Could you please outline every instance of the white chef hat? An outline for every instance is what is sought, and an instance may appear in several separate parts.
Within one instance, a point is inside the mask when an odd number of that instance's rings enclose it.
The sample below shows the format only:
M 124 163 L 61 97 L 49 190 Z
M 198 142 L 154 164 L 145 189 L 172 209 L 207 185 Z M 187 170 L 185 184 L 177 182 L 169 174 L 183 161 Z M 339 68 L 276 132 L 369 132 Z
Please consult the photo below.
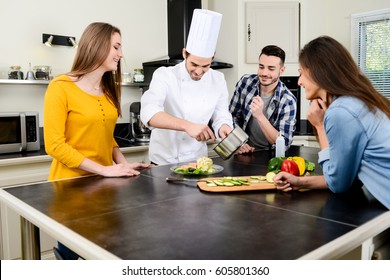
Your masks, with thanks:
M 187 39 L 186 50 L 190 53 L 197 56 L 206 58 L 213 57 L 215 52 L 216 46 L 222 18 L 222 14 L 208 10 L 202 9 L 194 9 L 192 20 L 191 22 L 189 34 Z

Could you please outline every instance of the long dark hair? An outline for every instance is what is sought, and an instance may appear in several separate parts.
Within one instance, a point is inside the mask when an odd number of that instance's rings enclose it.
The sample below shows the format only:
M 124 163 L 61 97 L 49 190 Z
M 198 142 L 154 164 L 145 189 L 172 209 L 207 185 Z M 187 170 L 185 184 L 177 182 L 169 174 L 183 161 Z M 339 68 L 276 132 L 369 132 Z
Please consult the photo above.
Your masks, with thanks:
M 93 71 L 103 64 L 111 48 L 111 36 L 115 33 L 121 34 L 120 30 L 116 27 L 110 24 L 101 22 L 90 23 L 84 31 L 79 41 L 77 52 L 74 59 L 73 65 L 69 74 L 78 78 L 79 79 L 83 77 L 84 75 Z M 122 116 L 120 103 L 121 97 L 121 64 L 119 60 L 117 71 L 104 72 L 102 79 L 102 89 L 104 93 L 117 109 L 119 116 Z
M 378 109 L 384 112 L 390 119 L 390 101 L 376 90 L 368 78 L 362 73 L 350 54 L 347 49 L 334 39 L 328 36 L 321 36 L 311 41 L 300 51 L 299 62 L 302 67 L 308 70 L 313 80 L 332 97 L 345 96 L 353 96 L 363 101 L 372 112 Z

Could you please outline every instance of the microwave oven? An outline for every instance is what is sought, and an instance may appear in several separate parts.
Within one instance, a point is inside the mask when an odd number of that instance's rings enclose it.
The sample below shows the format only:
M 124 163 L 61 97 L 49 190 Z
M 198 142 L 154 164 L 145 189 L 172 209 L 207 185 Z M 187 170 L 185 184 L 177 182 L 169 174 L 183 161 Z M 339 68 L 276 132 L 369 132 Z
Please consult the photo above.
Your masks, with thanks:
M 0 112 L 0 154 L 9 153 L 21 152 L 26 151 L 35 151 L 40 150 L 39 123 L 39 116 L 38 112 Z

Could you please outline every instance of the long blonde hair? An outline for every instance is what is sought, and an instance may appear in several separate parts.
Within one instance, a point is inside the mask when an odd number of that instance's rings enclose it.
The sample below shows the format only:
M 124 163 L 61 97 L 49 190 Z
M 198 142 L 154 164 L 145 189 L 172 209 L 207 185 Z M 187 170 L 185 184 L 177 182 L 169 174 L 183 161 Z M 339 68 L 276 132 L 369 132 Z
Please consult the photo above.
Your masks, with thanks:
M 82 78 L 85 74 L 92 72 L 102 65 L 106 59 L 111 47 L 111 38 L 114 33 L 121 35 L 120 29 L 107 23 L 100 22 L 90 23 L 84 31 L 79 41 L 77 50 L 71 70 L 68 74 L 77 78 L 78 79 Z M 121 64 L 119 60 L 117 70 L 104 73 L 102 79 L 102 89 L 104 93 L 116 108 L 118 112 L 118 116 L 122 116 L 120 103 L 121 97 Z

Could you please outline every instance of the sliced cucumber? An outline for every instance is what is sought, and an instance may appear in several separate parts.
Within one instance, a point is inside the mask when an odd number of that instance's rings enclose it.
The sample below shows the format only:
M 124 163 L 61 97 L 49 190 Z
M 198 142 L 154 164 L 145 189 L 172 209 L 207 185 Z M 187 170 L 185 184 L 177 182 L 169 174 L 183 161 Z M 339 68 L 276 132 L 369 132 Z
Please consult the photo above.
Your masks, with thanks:
M 218 186 L 223 186 L 224 184 L 225 183 L 221 180 L 214 180 L 213 182 Z
M 272 183 L 274 183 L 273 178 L 275 175 L 276 177 L 276 173 L 272 172 L 268 172 L 266 175 L 266 178 L 267 182 Z
M 230 187 L 231 186 L 241 186 L 243 185 L 248 186 L 252 184 L 256 184 L 261 182 L 259 181 L 263 181 L 268 180 L 268 176 L 270 176 L 273 174 L 267 174 L 267 178 L 266 176 L 250 176 L 249 179 L 242 178 L 229 176 L 224 177 L 220 179 L 210 180 L 206 180 L 206 185 L 211 187 L 226 186 Z M 272 180 L 272 178 L 275 174 L 269 179 Z

